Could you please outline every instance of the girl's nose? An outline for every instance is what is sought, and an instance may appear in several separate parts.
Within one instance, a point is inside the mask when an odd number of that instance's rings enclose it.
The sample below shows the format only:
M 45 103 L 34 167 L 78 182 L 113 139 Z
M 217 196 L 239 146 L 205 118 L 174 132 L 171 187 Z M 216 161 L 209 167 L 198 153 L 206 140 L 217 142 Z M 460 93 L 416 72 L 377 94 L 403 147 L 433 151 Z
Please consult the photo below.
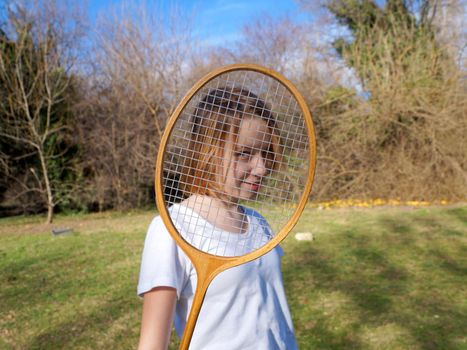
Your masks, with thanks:
M 265 160 L 260 152 L 258 152 L 252 159 L 252 168 L 251 173 L 252 175 L 261 177 L 266 175 L 267 173 L 266 163 Z

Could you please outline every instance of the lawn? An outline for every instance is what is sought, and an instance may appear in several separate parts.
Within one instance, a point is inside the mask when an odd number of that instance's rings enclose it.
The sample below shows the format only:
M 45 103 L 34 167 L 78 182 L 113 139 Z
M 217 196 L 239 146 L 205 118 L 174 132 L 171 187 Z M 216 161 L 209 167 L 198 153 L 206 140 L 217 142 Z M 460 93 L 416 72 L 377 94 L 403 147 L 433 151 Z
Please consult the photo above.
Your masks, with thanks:
M 401 207 L 381 207 L 369 209 L 339 209 L 321 210 L 308 207 L 300 221 L 283 244 L 286 254 L 283 260 L 284 280 L 300 349 L 467 349 L 467 205 L 419 208 Z M 130 349 L 136 347 L 139 329 L 141 302 L 136 293 L 140 256 L 146 228 L 154 214 L 150 212 L 111 213 L 70 216 L 58 216 L 53 227 L 73 227 L 72 234 L 56 236 L 51 234 L 51 227 L 41 224 L 43 217 L 32 217 L 0 219 L 0 349 Z M 314 241 L 298 241 L 294 239 L 295 232 L 313 232 Z M 176 349 L 174 338 L 171 348 Z

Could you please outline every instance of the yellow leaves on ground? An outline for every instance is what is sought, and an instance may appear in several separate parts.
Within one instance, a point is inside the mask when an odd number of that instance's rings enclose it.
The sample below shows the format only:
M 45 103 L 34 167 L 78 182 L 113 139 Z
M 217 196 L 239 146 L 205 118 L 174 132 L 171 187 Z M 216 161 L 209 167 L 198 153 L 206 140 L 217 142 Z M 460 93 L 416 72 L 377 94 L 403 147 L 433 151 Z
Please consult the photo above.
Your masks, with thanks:
M 391 199 L 387 200 L 378 198 L 370 200 L 354 199 L 339 199 L 325 202 L 313 203 L 312 202 L 311 206 L 319 209 L 340 208 L 355 207 L 362 208 L 366 208 L 382 206 L 402 206 L 419 207 L 423 207 L 433 205 L 446 205 L 450 203 L 446 200 L 442 200 L 434 202 L 422 201 L 410 200 L 412 201 L 402 201 L 398 199 Z

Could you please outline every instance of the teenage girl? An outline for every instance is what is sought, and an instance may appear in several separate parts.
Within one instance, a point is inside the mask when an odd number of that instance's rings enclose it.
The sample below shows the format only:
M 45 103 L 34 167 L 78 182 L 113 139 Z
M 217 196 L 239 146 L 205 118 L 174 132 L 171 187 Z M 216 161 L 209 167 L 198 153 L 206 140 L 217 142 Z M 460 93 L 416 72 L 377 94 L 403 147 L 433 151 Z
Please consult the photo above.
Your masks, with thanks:
M 169 210 L 172 219 L 182 236 L 197 248 L 216 255 L 231 256 L 243 255 L 263 245 L 272 237 L 271 229 L 263 217 L 255 211 L 240 205 L 240 201 L 256 201 L 265 177 L 278 168 L 281 160 L 281 147 L 276 123 L 267 105 L 253 93 L 241 88 L 218 88 L 209 92 L 198 105 L 191 118 L 191 132 L 189 138 L 189 152 L 185 155 L 184 168 L 179 185 L 185 195 L 183 202 L 171 206 Z M 292 350 L 297 348 L 294 332 L 282 282 L 280 261 L 283 251 L 278 247 L 256 260 L 224 271 L 213 280 L 207 291 L 190 344 L 190 349 L 209 350 L 269 350 L 282 349 Z M 167 349 L 173 322 L 179 337 L 183 333 L 194 295 L 197 277 L 190 261 L 169 234 L 159 215 L 152 222 L 148 230 L 143 253 L 137 294 L 143 297 L 142 322 L 139 349 Z

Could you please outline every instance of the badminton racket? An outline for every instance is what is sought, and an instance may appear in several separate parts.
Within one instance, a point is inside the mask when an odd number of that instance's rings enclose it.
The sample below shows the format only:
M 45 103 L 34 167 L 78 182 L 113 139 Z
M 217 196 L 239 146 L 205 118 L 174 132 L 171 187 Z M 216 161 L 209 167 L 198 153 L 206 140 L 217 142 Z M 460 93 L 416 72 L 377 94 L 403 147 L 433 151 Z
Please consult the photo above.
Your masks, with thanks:
M 190 259 L 197 273 L 197 284 L 191 308 L 179 349 L 188 349 L 195 326 L 207 289 L 214 277 L 225 270 L 256 259 L 270 251 L 284 239 L 297 222 L 308 200 L 313 182 L 316 159 L 315 135 L 311 116 L 304 99 L 293 84 L 279 73 L 261 66 L 250 64 L 236 64 L 219 68 L 209 73 L 195 84 L 181 101 L 169 119 L 162 138 L 157 158 L 155 178 L 156 200 L 159 212 L 171 236 Z M 260 218 L 254 222 L 249 222 L 238 207 L 252 207 L 268 220 Z

